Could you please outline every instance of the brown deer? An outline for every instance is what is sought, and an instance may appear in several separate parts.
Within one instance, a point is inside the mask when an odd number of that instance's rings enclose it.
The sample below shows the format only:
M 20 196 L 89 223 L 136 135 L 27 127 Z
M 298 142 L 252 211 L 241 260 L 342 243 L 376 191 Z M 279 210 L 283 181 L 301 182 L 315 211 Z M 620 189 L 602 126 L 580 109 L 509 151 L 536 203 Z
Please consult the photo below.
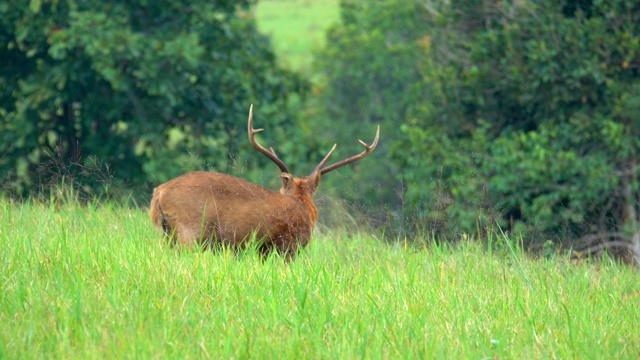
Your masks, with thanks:
M 280 192 L 276 192 L 227 174 L 220 173 L 196 171 L 185 174 L 158 186 L 154 190 L 150 208 L 150 216 L 153 223 L 162 230 L 172 246 L 177 243 L 189 247 L 194 245 L 207 246 L 214 242 L 224 244 L 234 248 L 245 247 L 253 235 L 260 241 L 259 250 L 264 256 L 274 249 L 290 258 L 295 257 L 295 252 L 307 244 L 318 215 L 312 196 L 319 185 L 320 177 L 328 172 L 361 159 L 371 153 L 377 145 L 379 136 L 379 125 L 372 146 L 358 140 L 366 149 L 361 153 L 325 167 L 324 166 L 336 148 L 336 144 L 308 176 L 301 178 L 294 177 L 272 148 L 268 150 L 256 141 L 255 134 L 264 130 L 253 128 L 253 105 L 250 106 L 248 120 L 248 136 L 251 143 L 256 149 L 274 162 L 282 170 Z

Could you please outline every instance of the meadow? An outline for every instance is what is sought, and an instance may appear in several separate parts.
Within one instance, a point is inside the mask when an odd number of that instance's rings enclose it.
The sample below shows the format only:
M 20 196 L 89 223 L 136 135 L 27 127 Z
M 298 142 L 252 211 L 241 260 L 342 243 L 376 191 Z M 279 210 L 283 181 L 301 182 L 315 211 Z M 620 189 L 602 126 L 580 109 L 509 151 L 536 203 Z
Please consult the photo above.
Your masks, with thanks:
M 327 27 L 339 20 L 339 0 L 262 0 L 256 6 L 255 13 L 259 30 L 270 37 L 279 62 L 284 67 L 309 74 L 312 67 L 312 53 L 324 45 L 325 41 L 324 32 Z
M 145 211 L 107 203 L 63 204 L 54 201 L 16 203 L 0 201 L 0 324 L 0 358 L 307 358 L 339 359 L 368 358 L 640 358 L 639 308 L 640 288 L 637 270 L 605 259 L 602 263 L 570 262 L 559 255 L 534 260 L 519 249 L 517 242 L 502 237 L 483 245 L 473 241 L 443 246 L 427 240 L 412 245 L 399 241 L 389 242 L 364 234 L 319 233 L 295 261 L 288 263 L 275 255 L 263 260 L 254 252 L 179 250 L 170 248 L 152 226 Z

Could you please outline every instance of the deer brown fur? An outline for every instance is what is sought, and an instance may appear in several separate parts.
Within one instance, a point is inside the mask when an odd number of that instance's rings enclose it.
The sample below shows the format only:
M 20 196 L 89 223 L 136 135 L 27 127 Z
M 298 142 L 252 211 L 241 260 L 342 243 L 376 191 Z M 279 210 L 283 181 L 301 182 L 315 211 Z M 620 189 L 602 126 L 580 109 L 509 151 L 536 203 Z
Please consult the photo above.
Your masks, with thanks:
M 235 248 L 245 246 L 253 235 L 262 242 L 259 249 L 264 254 L 274 250 L 292 257 L 298 249 L 307 245 L 318 215 L 313 199 L 313 195 L 319 184 L 321 176 L 327 172 L 365 157 L 376 147 L 379 135 L 379 126 L 372 146 L 360 141 L 365 148 L 363 152 L 327 167 L 323 167 L 335 149 L 336 144 L 309 176 L 301 178 L 294 177 L 272 149 L 267 150 L 255 141 L 255 134 L 261 131 L 252 127 L 252 106 L 249 112 L 248 130 L 249 138 L 254 147 L 268 157 L 283 170 L 280 176 L 282 183 L 279 193 L 227 174 L 211 172 L 194 171 L 180 176 L 161 185 L 154 189 L 150 207 L 150 216 L 153 223 L 162 230 L 172 245 L 177 244 L 188 247 L 195 245 L 207 245 L 214 241 Z

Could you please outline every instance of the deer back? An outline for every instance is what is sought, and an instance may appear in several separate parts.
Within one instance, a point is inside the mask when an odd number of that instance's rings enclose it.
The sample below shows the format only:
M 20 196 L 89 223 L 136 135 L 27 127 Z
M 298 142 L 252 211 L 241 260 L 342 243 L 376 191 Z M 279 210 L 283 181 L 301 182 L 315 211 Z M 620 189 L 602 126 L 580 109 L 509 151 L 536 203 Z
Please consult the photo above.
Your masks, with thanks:
M 232 245 L 240 245 L 254 233 L 267 244 L 271 244 L 280 248 L 293 241 L 303 246 L 308 242 L 317 212 L 313 202 L 305 203 L 293 196 L 276 192 L 227 174 L 207 172 L 192 172 L 180 176 L 157 187 L 154 191 L 151 209 L 151 217 L 153 222 L 170 236 L 174 236 L 176 240 L 184 245 L 192 245 L 197 242 L 212 239 Z

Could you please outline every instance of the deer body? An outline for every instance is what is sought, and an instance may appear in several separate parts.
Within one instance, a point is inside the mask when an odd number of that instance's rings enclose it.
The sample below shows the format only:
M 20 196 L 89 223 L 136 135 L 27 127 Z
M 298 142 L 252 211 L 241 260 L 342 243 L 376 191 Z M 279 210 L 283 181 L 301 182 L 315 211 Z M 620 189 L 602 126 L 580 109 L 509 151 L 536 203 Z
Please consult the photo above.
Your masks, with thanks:
M 283 194 L 223 173 L 201 172 L 190 172 L 161 185 L 154 190 L 150 212 L 153 223 L 160 228 L 177 243 L 188 247 L 197 244 L 203 245 L 205 241 L 214 240 L 235 247 L 242 247 L 254 232 L 256 239 L 262 239 L 263 243 L 261 249 L 268 251 L 274 249 L 286 253 L 308 243 L 312 229 L 317 218 L 317 210 L 310 195 L 304 192 L 296 194 Z
M 309 176 L 300 178 L 294 177 L 272 148 L 268 150 L 255 141 L 255 134 L 263 130 L 252 128 L 252 106 L 249 111 L 248 128 L 249 140 L 255 148 L 273 161 L 280 168 L 282 185 L 279 193 L 227 174 L 197 171 L 185 174 L 158 186 L 154 190 L 150 207 L 150 216 L 153 223 L 162 230 L 172 245 L 177 244 L 188 247 L 195 245 L 209 245 L 212 241 L 236 247 L 244 247 L 253 235 L 260 242 L 259 249 L 263 255 L 274 250 L 292 257 L 299 248 L 303 247 L 308 243 L 318 215 L 313 199 L 313 195 L 319 184 L 322 175 L 337 168 L 356 161 L 368 155 L 377 145 L 379 134 L 379 126 L 374 141 L 370 146 L 360 141 L 365 148 L 363 152 L 328 166 L 324 166 L 335 149 L 336 144 L 316 167 Z

